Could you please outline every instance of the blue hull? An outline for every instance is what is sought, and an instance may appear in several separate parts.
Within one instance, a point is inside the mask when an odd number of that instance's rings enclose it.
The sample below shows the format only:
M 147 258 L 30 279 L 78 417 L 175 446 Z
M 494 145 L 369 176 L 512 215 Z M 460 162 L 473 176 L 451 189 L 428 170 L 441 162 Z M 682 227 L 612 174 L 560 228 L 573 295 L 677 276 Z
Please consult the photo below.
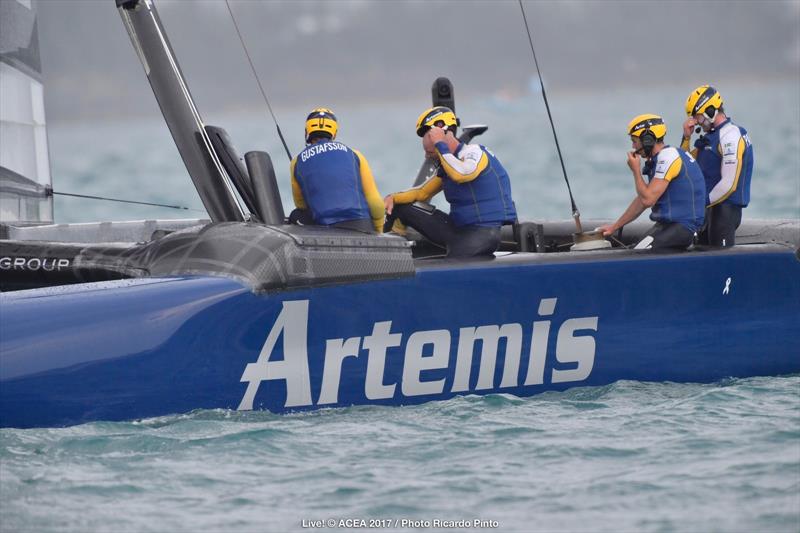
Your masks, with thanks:
M 360 404 L 404 405 L 449 398 L 458 394 L 508 393 L 520 396 L 620 380 L 710 382 L 724 378 L 800 373 L 800 263 L 793 250 L 757 249 L 751 252 L 636 256 L 587 261 L 579 259 L 553 264 L 519 263 L 508 257 L 489 262 L 421 267 L 415 277 L 296 290 L 258 295 L 233 280 L 208 277 L 138 279 L 0 294 L 0 425 L 7 427 L 61 426 L 96 420 L 124 420 L 213 408 L 263 409 L 280 412 Z

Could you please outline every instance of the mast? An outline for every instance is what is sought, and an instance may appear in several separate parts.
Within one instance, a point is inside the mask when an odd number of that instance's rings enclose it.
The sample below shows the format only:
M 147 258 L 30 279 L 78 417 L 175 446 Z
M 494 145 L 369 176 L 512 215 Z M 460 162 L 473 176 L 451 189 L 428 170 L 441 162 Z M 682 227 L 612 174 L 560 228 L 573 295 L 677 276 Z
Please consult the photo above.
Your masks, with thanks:
M 208 213 L 214 222 L 231 221 L 244 221 L 245 214 L 237 198 L 233 184 L 223 168 L 203 124 L 152 0 L 116 0 L 116 4 L 169 129 L 191 178 Z
M 0 1 L 0 139 L 0 223 L 11 223 L 17 225 L 53 223 L 53 205 L 40 59 L 36 4 L 29 1 Z

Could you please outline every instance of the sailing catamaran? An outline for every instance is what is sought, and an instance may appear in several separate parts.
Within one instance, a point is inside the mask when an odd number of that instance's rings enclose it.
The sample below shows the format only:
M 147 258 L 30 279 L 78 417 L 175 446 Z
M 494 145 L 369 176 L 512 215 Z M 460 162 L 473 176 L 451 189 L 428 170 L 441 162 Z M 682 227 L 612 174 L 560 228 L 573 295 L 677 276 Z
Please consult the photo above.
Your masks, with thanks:
M 618 248 L 579 252 L 564 248 L 574 240 L 572 223 L 523 222 L 504 228 L 504 252 L 491 259 L 447 260 L 431 255 L 425 244 L 390 235 L 368 235 L 346 230 L 285 224 L 272 163 L 264 152 L 248 152 L 241 160 L 224 130 L 203 124 L 152 0 L 116 0 L 117 6 L 177 146 L 211 220 L 153 221 L 54 225 L 45 202 L 36 221 L 4 213 L 0 231 L 0 306 L 0 427 L 60 426 L 96 420 L 124 420 L 213 408 L 283 412 L 362 404 L 403 405 L 445 399 L 462 394 L 508 393 L 521 396 L 621 380 L 709 382 L 723 378 L 800 373 L 800 221 L 747 221 L 737 232 L 737 247 L 656 255 Z M 20 182 L 4 154 L 2 162 L 3 206 L 11 205 L 8 194 L 49 202 L 41 173 L 10 193 L 8 175 Z M 627 227 L 621 241 L 635 243 L 646 225 Z

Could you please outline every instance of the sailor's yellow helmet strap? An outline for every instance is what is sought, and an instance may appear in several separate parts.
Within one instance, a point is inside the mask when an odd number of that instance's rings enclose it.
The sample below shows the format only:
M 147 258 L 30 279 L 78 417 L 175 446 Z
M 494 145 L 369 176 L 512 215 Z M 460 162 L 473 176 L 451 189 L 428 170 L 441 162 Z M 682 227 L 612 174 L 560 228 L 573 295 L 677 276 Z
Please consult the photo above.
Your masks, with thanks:
M 454 127 L 458 125 L 458 121 L 454 113 L 450 108 L 442 106 L 437 106 L 425 110 L 418 118 L 416 124 L 416 132 L 418 136 L 423 137 L 430 128 L 435 126 L 445 128 Z
M 331 139 L 335 138 L 338 131 L 338 122 L 336 117 L 330 109 L 320 107 L 311 111 L 307 117 L 305 125 L 305 138 L 307 143 L 313 134 L 323 134 Z

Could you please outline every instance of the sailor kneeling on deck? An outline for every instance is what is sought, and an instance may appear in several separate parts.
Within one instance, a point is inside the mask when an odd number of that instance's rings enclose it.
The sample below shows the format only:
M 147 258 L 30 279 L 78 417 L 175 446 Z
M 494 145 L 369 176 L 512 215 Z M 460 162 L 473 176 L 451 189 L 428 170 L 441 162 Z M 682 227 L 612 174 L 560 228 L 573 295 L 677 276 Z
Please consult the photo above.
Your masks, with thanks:
M 316 108 L 307 116 L 305 127 L 306 148 L 291 161 L 290 172 L 293 197 L 296 208 L 289 217 L 291 223 L 324 225 L 372 233 L 382 231 L 384 207 L 366 158 L 358 150 L 353 150 L 342 143 L 334 140 L 338 130 L 338 121 L 330 109 Z
M 627 162 L 634 177 L 636 196 L 623 214 L 612 224 L 600 227 L 604 236 L 610 235 L 638 217 L 648 208 L 653 208 L 650 217 L 656 223 L 634 249 L 673 250 L 685 250 L 693 243 L 696 232 L 703 226 L 706 191 L 702 171 L 693 157 L 682 149 L 664 145 L 663 140 L 667 130 L 662 117 L 650 114 L 636 116 L 629 124 L 628 133 L 632 142 L 633 151 L 628 153 Z M 640 156 L 648 157 L 643 171 Z M 643 178 L 643 173 L 649 178 L 647 184 Z
M 509 177 L 499 160 L 483 145 L 459 143 L 453 132 L 457 123 L 454 113 L 447 107 L 438 106 L 425 111 L 418 118 L 416 132 L 421 137 L 426 156 L 439 159 L 440 166 L 436 174 L 420 187 L 388 195 L 384 200 L 386 212 L 416 230 L 433 243 L 447 249 L 447 257 L 466 257 L 494 254 L 500 243 L 500 229 L 503 224 L 516 222 L 517 215 L 512 197 Z M 414 202 L 426 202 L 443 190 L 451 212 L 447 214 L 428 205 Z

